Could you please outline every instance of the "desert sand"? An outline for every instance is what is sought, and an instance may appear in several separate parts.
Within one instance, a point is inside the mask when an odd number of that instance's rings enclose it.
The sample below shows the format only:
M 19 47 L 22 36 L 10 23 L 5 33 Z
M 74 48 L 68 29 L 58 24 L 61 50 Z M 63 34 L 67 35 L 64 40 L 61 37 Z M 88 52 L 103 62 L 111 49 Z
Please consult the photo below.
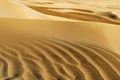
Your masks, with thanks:
M 119 4 L 120 6 L 119 0 L 93 0 L 89 1 L 85 0 L 0 0 L 0 80 L 120 80 L 120 9 Z

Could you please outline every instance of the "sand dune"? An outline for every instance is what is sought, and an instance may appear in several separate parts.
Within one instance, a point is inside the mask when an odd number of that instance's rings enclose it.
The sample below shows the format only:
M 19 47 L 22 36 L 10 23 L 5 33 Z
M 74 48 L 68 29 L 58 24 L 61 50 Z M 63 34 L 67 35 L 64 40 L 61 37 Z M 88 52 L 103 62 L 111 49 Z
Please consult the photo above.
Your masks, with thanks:
M 64 18 L 51 16 L 43 14 L 31 9 L 28 7 L 20 3 L 10 0 L 1 0 L 0 3 L 1 3 L 0 8 L 0 17 L 3 18 L 12 18 L 27 19 L 35 19 L 50 20 L 55 20 L 64 21 L 62 20 L 71 21 L 69 20 Z
M 119 36 L 120 32 L 120 16 L 119 5 L 118 0 L 100 0 L 102 1 L 96 0 L 89 1 L 85 0 L 1 0 L 0 11 L 0 80 L 120 80 L 120 40 Z
M 106 12 L 95 11 L 87 9 L 81 8 L 82 9 L 74 7 L 73 8 L 69 7 L 63 7 L 54 5 L 56 4 L 57 4 L 57 2 L 52 4 L 55 4 L 53 5 L 51 4 L 50 3 L 50 7 L 48 3 L 48 6 L 44 5 L 45 4 L 47 3 L 45 2 L 38 3 L 34 2 L 29 2 L 25 3 L 26 5 L 35 10 L 41 13 L 49 15 L 61 17 L 75 20 L 80 20 L 91 21 L 102 22 L 116 24 L 120 24 L 120 20 L 118 15 L 111 12 L 110 11 Z M 65 4 L 67 5 L 66 2 Z M 69 1 L 68 2 L 69 4 Z M 41 4 L 42 3 L 44 4 Z
M 120 76 L 120 56 L 114 48 L 117 48 L 118 52 L 120 50 L 119 46 L 115 45 L 114 47 L 109 43 L 116 44 L 120 42 L 113 42 L 109 40 L 111 36 L 106 34 L 102 35 L 107 31 L 109 34 L 109 29 L 114 31 L 111 34 L 115 35 L 116 29 L 120 30 L 118 26 L 111 27 L 107 24 L 95 23 L 93 24 L 101 25 L 96 28 L 95 27 L 95 26 L 88 22 L 82 22 L 78 22 L 74 24 L 70 22 L 52 21 L 48 21 L 21 19 L 1 19 L 0 36 L 1 37 L 0 44 L 0 54 L 1 68 L 0 66 L 1 75 L 0 79 L 3 80 L 119 80 Z M 54 25 L 52 24 L 56 24 L 56 25 L 49 27 L 49 25 Z M 89 37 L 88 33 L 91 33 L 91 36 Z M 20 25 L 15 25 L 14 23 L 18 24 Z M 88 26 L 88 24 L 90 25 L 92 26 Z M 38 25 L 43 25 L 41 26 Z M 77 33 L 74 32 L 76 31 Z M 67 33 L 72 33 L 70 34 Z
M 120 56 L 115 53 L 104 48 L 102 48 L 97 45 L 95 45 L 87 43 L 79 43 L 72 42 L 56 39 L 49 39 L 51 38 L 46 39 L 46 38 L 33 39 L 29 38 L 31 39 L 17 41 L 13 44 L 9 43 L 11 42 L 3 43 L 0 47 L 1 70 L 0 68 L 2 78 L 0 79 L 9 80 L 55 80 L 101 80 L 107 79 L 105 80 L 119 80 L 120 70 L 120 59 L 119 61 Z

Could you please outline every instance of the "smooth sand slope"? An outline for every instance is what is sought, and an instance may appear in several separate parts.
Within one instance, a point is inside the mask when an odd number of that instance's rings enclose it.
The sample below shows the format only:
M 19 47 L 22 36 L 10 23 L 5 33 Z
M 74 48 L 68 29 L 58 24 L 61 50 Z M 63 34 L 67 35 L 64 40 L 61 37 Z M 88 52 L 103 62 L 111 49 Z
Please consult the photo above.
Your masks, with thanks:
M 0 11 L 0 80 L 120 80 L 120 40 L 119 36 L 120 32 L 119 9 L 119 5 L 117 8 L 118 3 L 114 6 L 115 1 L 111 0 L 108 2 L 104 0 L 103 1 L 93 0 L 91 3 L 87 1 L 83 0 L 78 1 L 76 0 L 63 0 L 65 1 L 57 0 L 1 0 Z M 103 4 L 105 1 L 108 5 Z M 110 3 L 113 2 L 113 4 Z

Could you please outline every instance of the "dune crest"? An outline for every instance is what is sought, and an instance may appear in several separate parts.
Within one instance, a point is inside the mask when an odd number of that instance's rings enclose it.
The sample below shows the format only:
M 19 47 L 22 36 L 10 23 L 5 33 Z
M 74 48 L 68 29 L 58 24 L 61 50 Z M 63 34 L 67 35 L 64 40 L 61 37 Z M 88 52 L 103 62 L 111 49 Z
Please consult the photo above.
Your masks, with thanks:
M 99 10 L 99 11 L 92 9 L 94 10 L 90 9 L 92 10 L 89 9 L 92 8 L 90 5 L 88 9 L 88 5 L 86 5 L 81 8 L 82 3 L 78 2 L 80 1 L 76 1 L 76 3 L 72 0 L 70 1 L 71 0 L 65 1 L 67 0 L 63 1 L 59 1 L 61 2 L 55 0 L 54 2 L 51 2 L 51 0 L 49 2 L 49 0 L 45 2 L 46 1 L 30 1 L 32 0 L 27 1 L 21 0 L 20 2 L 24 4 L 32 9 L 37 11 L 41 13 L 53 16 L 61 17 L 66 18 L 71 20 L 71 19 L 79 21 L 84 20 L 82 21 L 87 21 L 102 22 L 114 24 L 118 24 L 119 26 L 120 22 L 120 19 L 118 14 L 115 14 L 111 12 L 112 11 L 108 9 L 108 11 L 106 8 L 106 11 L 103 11 Z M 103 13 L 102 15 L 98 15 L 101 13 Z M 85 8 L 84 8 L 85 6 L 87 7 Z M 79 3 L 78 5 L 77 2 Z M 75 4 L 77 5 L 76 7 Z M 100 6 L 99 8 L 101 8 Z

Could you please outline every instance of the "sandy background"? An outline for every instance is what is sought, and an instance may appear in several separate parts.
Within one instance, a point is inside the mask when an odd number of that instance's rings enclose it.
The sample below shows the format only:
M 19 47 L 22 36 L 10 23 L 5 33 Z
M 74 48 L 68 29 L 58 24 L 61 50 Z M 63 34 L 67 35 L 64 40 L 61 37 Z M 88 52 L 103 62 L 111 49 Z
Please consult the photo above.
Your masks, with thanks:
M 120 4 L 119 0 L 91 0 L 93 1 L 85 0 L 0 0 L 0 80 L 119 80 L 120 78 L 120 17 Z

